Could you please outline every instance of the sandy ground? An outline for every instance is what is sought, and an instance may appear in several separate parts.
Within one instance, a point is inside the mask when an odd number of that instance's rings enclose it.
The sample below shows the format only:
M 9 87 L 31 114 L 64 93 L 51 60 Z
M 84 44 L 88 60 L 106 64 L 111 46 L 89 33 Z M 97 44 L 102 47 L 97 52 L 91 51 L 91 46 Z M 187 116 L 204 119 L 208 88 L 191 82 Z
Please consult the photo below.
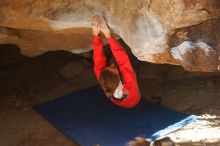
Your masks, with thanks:
M 33 105 L 45 102 L 77 90 L 97 84 L 92 68 L 88 61 L 82 57 L 77 56 L 66 52 L 52 52 L 33 58 L 26 58 L 19 53 L 18 49 L 12 46 L 1 45 L 0 48 L 0 121 L 0 146 L 77 146 L 77 144 L 55 128 L 32 108 Z M 198 115 L 199 119 L 195 122 L 169 135 L 178 145 L 185 146 L 192 145 L 201 146 L 215 146 L 220 145 L 220 77 L 219 73 L 190 73 L 185 71 L 180 67 L 168 65 L 159 65 L 142 62 L 139 74 L 139 84 L 142 95 L 142 97 L 151 102 L 155 102 L 151 98 L 151 96 L 162 98 L 161 106 L 167 107 L 182 112 Z

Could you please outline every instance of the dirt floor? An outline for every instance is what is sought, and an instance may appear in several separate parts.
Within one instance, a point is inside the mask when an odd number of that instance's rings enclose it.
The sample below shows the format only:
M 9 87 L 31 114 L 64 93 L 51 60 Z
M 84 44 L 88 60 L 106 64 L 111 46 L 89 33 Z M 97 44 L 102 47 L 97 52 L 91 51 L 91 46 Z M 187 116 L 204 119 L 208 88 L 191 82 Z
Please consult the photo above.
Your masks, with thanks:
M 84 57 L 60 51 L 54 52 L 49 52 L 40 56 L 32 58 L 27 58 L 20 54 L 19 49 L 11 45 L 0 45 L 0 134 L 0 146 L 76 146 L 78 145 L 55 128 L 47 121 L 40 116 L 31 106 L 52 100 L 62 95 L 97 84 L 90 61 Z M 157 97 L 161 98 L 161 105 L 178 111 L 197 115 L 200 118 L 195 122 L 169 135 L 178 145 L 185 146 L 191 145 L 202 146 L 220 146 L 220 73 L 190 73 L 177 66 L 165 65 L 159 65 L 141 62 L 139 73 L 139 84 L 142 97 L 151 102 L 156 102 L 152 97 Z

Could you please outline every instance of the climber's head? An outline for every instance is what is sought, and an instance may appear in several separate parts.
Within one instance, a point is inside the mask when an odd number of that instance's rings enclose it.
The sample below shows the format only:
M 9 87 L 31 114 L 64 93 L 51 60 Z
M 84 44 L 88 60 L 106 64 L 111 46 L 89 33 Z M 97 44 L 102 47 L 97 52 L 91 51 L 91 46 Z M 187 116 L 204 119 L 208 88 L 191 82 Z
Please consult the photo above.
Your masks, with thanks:
M 112 96 L 120 81 L 119 71 L 117 67 L 113 64 L 109 66 L 104 69 L 105 70 L 101 72 L 99 80 L 100 84 L 106 95 L 107 96 L 109 97 Z

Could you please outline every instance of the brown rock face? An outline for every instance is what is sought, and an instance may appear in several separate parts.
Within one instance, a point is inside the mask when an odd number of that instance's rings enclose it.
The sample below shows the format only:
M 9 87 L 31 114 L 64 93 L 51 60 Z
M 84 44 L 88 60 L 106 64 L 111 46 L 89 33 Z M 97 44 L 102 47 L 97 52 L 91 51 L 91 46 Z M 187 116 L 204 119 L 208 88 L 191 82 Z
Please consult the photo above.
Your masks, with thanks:
M 105 16 L 114 33 L 121 37 L 130 47 L 132 52 L 139 60 L 165 64 L 163 63 L 182 65 L 186 70 L 193 71 L 220 71 L 220 18 L 220 0 L 162 0 L 140 0 L 136 1 L 130 0 L 110 0 L 106 1 L 102 0 L 37 0 L 15 0 L 11 1 L 7 0 L 0 0 L 0 43 L 5 44 L 10 43 L 18 46 L 23 54 L 31 57 L 42 54 L 48 51 L 63 50 L 69 51 L 73 53 L 79 53 L 86 52 L 91 50 L 91 34 L 90 23 L 92 15 L 100 14 Z

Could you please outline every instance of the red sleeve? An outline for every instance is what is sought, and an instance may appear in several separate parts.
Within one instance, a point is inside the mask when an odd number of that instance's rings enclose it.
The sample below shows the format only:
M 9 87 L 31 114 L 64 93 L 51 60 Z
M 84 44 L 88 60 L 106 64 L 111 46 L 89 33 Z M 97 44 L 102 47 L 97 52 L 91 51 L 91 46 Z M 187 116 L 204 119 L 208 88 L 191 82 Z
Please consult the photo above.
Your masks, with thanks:
M 93 52 L 94 50 L 93 54 L 94 66 L 94 70 L 97 80 L 99 80 L 100 74 L 106 66 L 106 57 L 103 50 L 103 44 L 102 40 L 100 36 L 93 36 Z
M 119 67 L 119 69 L 122 75 L 123 87 L 123 91 L 129 92 L 128 93 L 128 97 L 121 101 L 119 100 L 112 99 L 113 102 L 118 105 L 126 108 L 130 108 L 133 107 L 138 104 L 140 100 L 139 91 L 135 75 L 134 71 L 132 67 L 128 56 L 126 52 L 116 40 L 112 37 L 108 39 L 108 42 L 112 51 L 112 52 Z

